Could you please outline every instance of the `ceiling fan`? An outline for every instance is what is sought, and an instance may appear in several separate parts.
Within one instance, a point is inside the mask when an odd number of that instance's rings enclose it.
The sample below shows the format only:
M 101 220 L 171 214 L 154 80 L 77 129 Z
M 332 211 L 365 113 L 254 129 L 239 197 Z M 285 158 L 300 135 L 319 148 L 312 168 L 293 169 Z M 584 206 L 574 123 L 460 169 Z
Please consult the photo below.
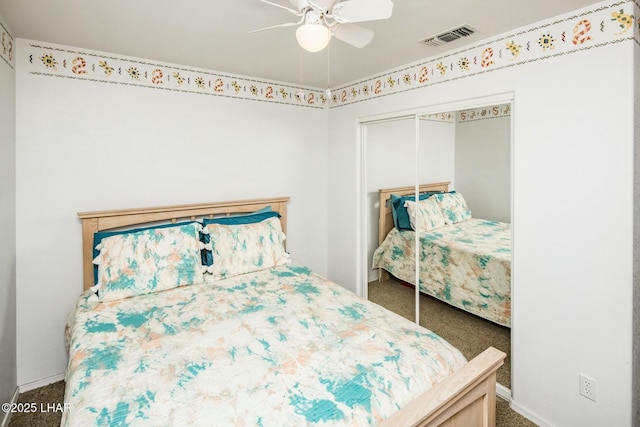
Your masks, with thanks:
M 376 20 L 387 19 L 392 15 L 393 4 L 391 0 L 289 0 L 292 7 L 285 6 L 268 0 L 259 0 L 262 2 L 283 9 L 300 18 L 298 21 L 281 24 L 250 31 L 250 33 L 276 28 L 294 26 L 299 26 L 296 32 L 297 41 L 305 50 L 316 52 L 326 48 L 332 36 L 355 47 L 361 48 L 365 46 L 372 40 L 374 32 L 353 23 Z

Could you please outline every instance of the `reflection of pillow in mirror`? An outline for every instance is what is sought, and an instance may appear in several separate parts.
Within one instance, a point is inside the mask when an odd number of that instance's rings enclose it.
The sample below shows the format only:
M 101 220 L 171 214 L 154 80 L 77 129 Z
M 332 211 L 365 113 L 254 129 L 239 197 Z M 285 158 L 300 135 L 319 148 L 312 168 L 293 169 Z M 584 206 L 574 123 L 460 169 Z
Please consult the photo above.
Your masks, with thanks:
M 410 220 L 412 229 L 423 232 L 428 231 L 445 226 L 446 224 L 436 197 L 432 197 L 425 200 L 419 201 L 417 205 L 412 201 L 405 202 L 405 206 L 407 210 Z
M 454 191 L 455 192 L 444 193 L 435 195 L 441 210 L 447 224 L 450 225 L 467 220 L 471 217 L 471 213 L 467 206 L 466 202 L 461 194 Z
M 395 228 L 400 231 L 405 230 L 411 230 L 412 228 L 409 215 L 405 206 L 405 202 L 410 201 L 415 201 L 415 195 L 399 196 L 391 193 L 391 207 L 393 218 Z M 436 193 L 431 192 L 419 194 L 419 200 L 424 200 Z

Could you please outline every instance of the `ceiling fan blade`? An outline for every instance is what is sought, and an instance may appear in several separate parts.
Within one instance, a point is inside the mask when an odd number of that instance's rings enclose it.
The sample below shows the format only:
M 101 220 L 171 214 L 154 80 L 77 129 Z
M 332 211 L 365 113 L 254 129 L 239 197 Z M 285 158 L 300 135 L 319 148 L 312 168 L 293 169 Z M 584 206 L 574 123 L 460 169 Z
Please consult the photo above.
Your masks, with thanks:
M 331 11 L 331 15 L 336 21 L 341 23 L 346 22 L 350 23 L 357 22 L 387 19 L 391 17 L 393 8 L 393 4 L 391 0 L 347 0 L 342 2 L 336 3 Z
M 300 1 L 305 3 L 313 7 L 317 10 L 327 11 L 331 11 L 332 7 L 340 0 L 310 0 L 312 1 L 304 0 L 291 0 L 292 2 L 295 1 Z
M 260 1 L 267 4 L 286 10 L 291 13 L 297 16 L 301 16 L 301 12 L 293 9 L 268 0 L 258 0 Z
M 354 24 L 340 24 L 332 33 L 334 37 L 357 48 L 361 48 L 367 45 L 372 39 L 374 35 L 373 31 Z
M 309 6 L 307 0 L 289 0 L 294 9 L 301 11 L 305 8 Z
M 297 22 L 293 22 L 285 23 L 267 27 L 249 31 L 249 34 L 263 31 L 276 28 L 293 26 L 298 25 L 302 22 L 299 21 Z

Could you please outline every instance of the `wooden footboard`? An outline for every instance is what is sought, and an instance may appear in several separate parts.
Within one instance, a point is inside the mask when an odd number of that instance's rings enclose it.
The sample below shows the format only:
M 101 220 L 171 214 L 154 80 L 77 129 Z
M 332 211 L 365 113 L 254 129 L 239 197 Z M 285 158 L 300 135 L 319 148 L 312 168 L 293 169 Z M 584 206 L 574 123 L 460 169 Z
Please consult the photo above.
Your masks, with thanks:
M 496 399 L 496 370 L 504 363 L 505 353 L 494 348 L 489 347 L 454 374 L 448 377 L 414 400 L 379 425 L 386 427 L 411 426 L 476 427 L 495 427 Z

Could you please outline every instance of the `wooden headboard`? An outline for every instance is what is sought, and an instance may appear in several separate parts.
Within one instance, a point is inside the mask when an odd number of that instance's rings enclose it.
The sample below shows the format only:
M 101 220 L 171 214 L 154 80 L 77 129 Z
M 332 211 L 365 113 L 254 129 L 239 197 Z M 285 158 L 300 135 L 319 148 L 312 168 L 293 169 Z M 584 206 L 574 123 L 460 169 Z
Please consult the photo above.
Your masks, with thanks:
M 378 245 L 381 245 L 387 235 L 394 227 L 392 209 L 390 201 L 391 194 L 402 196 L 411 195 L 415 194 L 415 186 L 408 187 L 401 187 L 382 189 L 379 190 L 379 238 Z M 437 183 L 423 184 L 419 186 L 419 193 L 434 192 L 447 192 L 449 187 L 450 182 L 441 182 Z
M 290 197 L 221 202 L 130 209 L 88 212 L 78 212 L 82 225 L 83 269 L 83 282 L 85 290 L 94 285 L 93 266 L 93 243 L 94 233 L 107 230 L 122 229 L 133 226 L 138 226 L 146 224 L 174 222 L 182 220 L 198 220 L 204 217 L 212 218 L 218 216 L 249 213 L 268 206 L 281 215 L 282 230 L 286 233 L 287 217 L 287 205 Z

